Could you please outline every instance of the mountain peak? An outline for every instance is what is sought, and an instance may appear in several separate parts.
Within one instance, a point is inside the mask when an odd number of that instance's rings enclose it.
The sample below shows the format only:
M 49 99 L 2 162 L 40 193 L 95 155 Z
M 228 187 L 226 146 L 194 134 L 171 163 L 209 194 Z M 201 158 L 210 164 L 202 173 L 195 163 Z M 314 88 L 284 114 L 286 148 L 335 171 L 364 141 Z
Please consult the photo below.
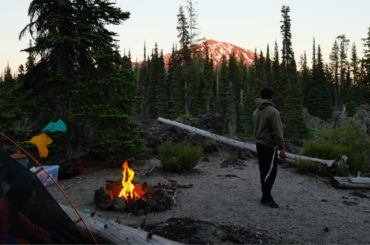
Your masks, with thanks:
M 249 67 L 254 61 L 254 52 L 250 50 L 245 49 L 230 43 L 217 41 L 212 39 L 208 39 L 199 44 L 198 44 L 201 57 L 205 57 L 205 51 L 207 46 L 209 55 L 213 61 L 215 67 L 220 66 L 222 62 L 222 57 L 225 56 L 227 61 L 231 55 L 234 51 L 235 56 L 238 61 L 241 60 Z M 171 53 L 167 53 L 169 54 L 164 55 L 164 62 L 167 66 L 171 57 Z

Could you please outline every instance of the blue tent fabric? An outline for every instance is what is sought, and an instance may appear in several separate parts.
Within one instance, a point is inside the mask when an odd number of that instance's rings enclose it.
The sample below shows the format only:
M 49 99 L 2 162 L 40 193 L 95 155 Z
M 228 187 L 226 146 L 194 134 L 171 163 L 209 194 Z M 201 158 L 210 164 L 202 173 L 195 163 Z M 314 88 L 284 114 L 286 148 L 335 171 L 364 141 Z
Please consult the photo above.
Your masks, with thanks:
M 49 122 L 45 128 L 41 131 L 43 132 L 59 132 L 66 133 L 67 131 L 67 127 L 63 120 L 59 119 L 58 121 L 54 122 Z

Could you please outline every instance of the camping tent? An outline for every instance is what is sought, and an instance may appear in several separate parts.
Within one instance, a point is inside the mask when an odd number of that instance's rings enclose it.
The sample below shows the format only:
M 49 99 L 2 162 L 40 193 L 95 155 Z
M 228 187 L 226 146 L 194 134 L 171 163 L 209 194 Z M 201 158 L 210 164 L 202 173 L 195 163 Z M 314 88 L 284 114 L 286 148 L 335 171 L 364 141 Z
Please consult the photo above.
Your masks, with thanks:
M 5 194 L 8 188 L 13 184 L 19 182 L 24 182 L 33 186 L 36 192 L 36 196 L 34 204 L 25 214 L 31 221 L 47 230 L 54 235 L 62 238 L 65 243 L 93 243 L 92 239 L 87 236 L 79 230 L 75 224 L 66 214 L 44 186 L 38 179 L 34 173 L 33 173 L 16 161 L 12 159 L 4 152 L 0 150 L 0 196 Z

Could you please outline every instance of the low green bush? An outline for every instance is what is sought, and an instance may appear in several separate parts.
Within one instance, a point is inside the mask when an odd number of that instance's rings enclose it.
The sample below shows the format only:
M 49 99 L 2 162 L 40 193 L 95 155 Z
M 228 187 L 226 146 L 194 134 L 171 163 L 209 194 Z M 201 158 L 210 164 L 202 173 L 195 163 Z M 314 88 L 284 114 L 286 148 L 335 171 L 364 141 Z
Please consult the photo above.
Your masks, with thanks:
M 297 163 L 296 169 L 298 173 L 303 174 L 310 174 L 308 173 L 314 174 L 320 176 L 328 176 L 330 175 L 330 171 L 329 169 L 318 164 L 314 164 L 311 162 L 303 160 L 299 160 Z
M 183 141 L 179 143 L 174 143 L 170 141 L 167 141 L 161 144 L 159 152 L 160 160 L 162 168 L 168 171 L 176 172 L 180 172 L 190 170 L 196 166 L 196 165 L 201 159 L 203 155 L 203 150 L 201 146 L 193 146 L 186 141 Z
M 309 156 L 325 159 L 335 159 L 338 155 L 345 154 L 348 158 L 349 172 L 353 175 L 357 175 L 358 171 L 364 172 L 368 170 L 368 164 L 369 160 L 368 157 L 370 153 L 370 137 L 363 133 L 357 128 L 353 126 L 343 126 L 343 127 L 330 131 L 319 131 L 315 133 L 319 138 L 319 140 L 311 140 L 306 142 L 303 147 L 303 154 Z M 345 174 L 345 170 L 338 170 L 341 176 Z
M 322 139 L 326 139 L 327 140 L 331 138 L 333 134 L 333 131 L 329 130 L 319 130 L 315 131 L 314 135 Z
M 299 160 L 297 163 L 297 167 L 296 169 L 298 173 L 303 174 L 312 173 L 316 173 L 315 168 L 310 162 L 302 160 Z

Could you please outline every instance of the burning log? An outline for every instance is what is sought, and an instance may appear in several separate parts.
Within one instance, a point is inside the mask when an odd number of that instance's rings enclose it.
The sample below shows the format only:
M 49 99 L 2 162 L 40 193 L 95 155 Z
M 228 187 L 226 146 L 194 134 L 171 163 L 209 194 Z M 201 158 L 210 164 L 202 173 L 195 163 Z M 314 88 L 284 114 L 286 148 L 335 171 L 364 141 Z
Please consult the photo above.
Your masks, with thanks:
M 200 135 L 205 137 L 210 138 L 222 143 L 239 148 L 239 149 L 248 150 L 252 152 L 257 153 L 256 146 L 255 144 L 251 143 L 244 142 L 233 139 L 219 135 L 200 129 L 187 125 L 177 122 L 159 117 L 158 120 L 162 123 L 166 124 L 183 129 L 191 133 Z M 330 168 L 337 165 L 344 165 L 347 161 L 347 156 L 343 155 L 338 156 L 337 159 L 331 160 L 327 160 L 316 158 L 299 155 L 294 154 L 290 153 L 286 153 L 287 157 L 285 161 L 290 163 L 294 163 L 299 160 L 303 160 L 315 163 L 324 165 Z

